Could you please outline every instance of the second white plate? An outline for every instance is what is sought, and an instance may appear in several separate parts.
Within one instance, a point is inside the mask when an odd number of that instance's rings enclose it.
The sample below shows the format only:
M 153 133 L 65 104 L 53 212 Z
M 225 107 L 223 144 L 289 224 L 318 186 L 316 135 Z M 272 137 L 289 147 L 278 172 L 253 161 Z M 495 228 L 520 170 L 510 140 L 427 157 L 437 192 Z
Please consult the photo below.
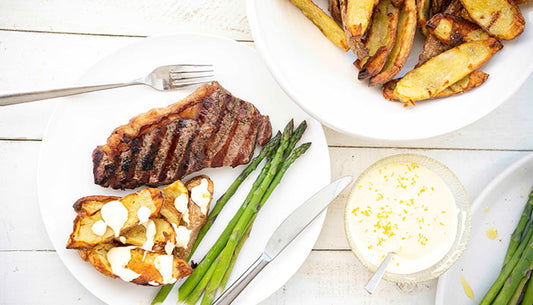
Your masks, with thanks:
M 268 67 L 280 85 L 293 100 L 308 113 L 330 127 L 344 133 L 371 138 L 390 140 L 408 140 L 432 137 L 456 130 L 474 122 L 486 115 L 510 97 L 521 85 L 533 70 L 533 62 L 524 55 L 533 50 L 533 5 L 520 6 L 526 21 L 526 27 L 522 35 L 512 41 L 504 42 L 504 47 L 480 69 L 490 74 L 486 83 L 470 92 L 442 99 L 418 102 L 416 106 L 404 108 L 401 103 L 388 101 L 383 98 L 380 87 L 368 88 L 368 82 L 357 81 L 357 70 L 352 64 L 356 57 L 350 52 L 344 52 L 328 40 L 313 23 L 309 20 L 288 0 L 247 0 L 248 19 L 255 42 Z M 397 77 L 412 69 L 418 60 L 423 40 L 421 34 L 417 33 L 417 38 L 410 56 L 402 72 Z M 327 0 L 314 1 L 327 12 Z
M 474 201 L 472 211 L 472 228 L 470 241 L 465 252 L 452 268 L 445 273 L 439 280 L 437 288 L 436 305 L 442 305 L 453 304 L 458 305 L 479 303 L 500 273 L 511 235 L 519 220 L 533 184 L 533 155 L 529 155 L 513 164 L 493 180 Z M 473 291 L 476 302 L 472 301 L 465 293 L 460 279 L 462 275 Z M 498 238 L 489 239 L 486 231 L 490 229 L 497 229 Z

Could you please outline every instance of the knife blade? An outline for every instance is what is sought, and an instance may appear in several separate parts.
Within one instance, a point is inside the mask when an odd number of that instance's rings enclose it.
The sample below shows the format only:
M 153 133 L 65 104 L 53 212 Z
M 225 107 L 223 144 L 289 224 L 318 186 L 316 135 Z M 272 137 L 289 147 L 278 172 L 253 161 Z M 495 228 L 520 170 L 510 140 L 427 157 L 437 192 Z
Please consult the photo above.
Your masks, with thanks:
M 337 180 L 323 188 L 314 195 L 308 199 L 288 216 L 277 228 L 270 238 L 262 254 L 234 283 L 215 300 L 214 305 L 229 305 L 263 268 L 274 259 L 325 209 L 352 181 L 352 177 L 347 176 Z

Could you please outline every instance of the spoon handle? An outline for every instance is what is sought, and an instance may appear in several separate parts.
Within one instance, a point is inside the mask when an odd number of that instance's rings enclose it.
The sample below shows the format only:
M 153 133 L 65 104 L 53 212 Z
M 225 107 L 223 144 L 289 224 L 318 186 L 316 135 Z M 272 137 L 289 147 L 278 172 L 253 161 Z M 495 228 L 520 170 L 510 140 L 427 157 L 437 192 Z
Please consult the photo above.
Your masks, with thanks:
M 394 254 L 393 252 L 389 252 L 381 264 L 373 275 L 370 279 L 365 287 L 365 289 L 368 293 L 372 294 L 374 292 L 383 276 Z

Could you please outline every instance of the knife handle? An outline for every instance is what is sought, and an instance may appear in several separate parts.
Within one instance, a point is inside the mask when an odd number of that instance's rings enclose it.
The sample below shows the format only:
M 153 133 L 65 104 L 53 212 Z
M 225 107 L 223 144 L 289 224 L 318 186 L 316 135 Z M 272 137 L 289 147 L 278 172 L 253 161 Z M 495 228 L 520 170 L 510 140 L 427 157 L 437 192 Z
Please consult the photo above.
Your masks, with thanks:
M 256 276 L 271 260 L 264 252 L 238 279 L 216 299 L 213 305 L 230 305 L 233 301 L 242 291 Z

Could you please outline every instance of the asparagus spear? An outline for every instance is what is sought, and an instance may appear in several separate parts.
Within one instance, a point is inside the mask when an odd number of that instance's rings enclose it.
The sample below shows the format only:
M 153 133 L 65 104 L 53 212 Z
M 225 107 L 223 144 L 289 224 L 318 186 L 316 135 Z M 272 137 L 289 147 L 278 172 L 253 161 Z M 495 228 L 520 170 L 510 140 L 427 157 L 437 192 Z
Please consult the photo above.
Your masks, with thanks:
M 235 252 L 236 246 L 243 237 L 244 233 L 251 227 L 257 214 L 279 182 L 289 166 L 293 163 L 295 159 L 302 155 L 309 147 L 311 143 L 306 143 L 296 149 L 286 161 L 282 165 L 280 169 L 272 179 L 270 184 L 265 188 L 263 192 L 256 194 L 261 197 L 261 199 L 254 208 L 251 204 L 247 209 L 239 221 L 232 234 L 226 246 L 221 254 L 221 258 L 216 269 L 213 277 L 209 283 L 202 301 L 201 305 L 210 305 L 213 301 L 219 286 L 225 273 L 230 272 L 229 269 L 230 262 Z M 247 216 L 247 212 L 251 213 L 249 219 Z M 262 186 L 266 184 L 265 180 Z
M 303 120 L 294 131 L 289 143 L 289 144 L 284 154 L 284 159 L 286 159 L 292 151 L 297 143 L 301 138 L 303 134 L 307 128 L 307 124 L 305 120 Z
M 521 260 L 521 256 L 528 245 L 532 242 L 533 230 L 529 229 L 526 234 L 526 235 L 514 253 L 512 257 L 509 261 L 503 268 L 498 277 L 494 283 L 485 296 L 479 304 L 480 305 L 490 305 L 499 292 L 502 287 L 506 282 L 506 281 L 513 271 L 513 270 Z M 532 244 L 530 248 L 533 247 Z
M 527 225 L 531 218 L 531 214 L 533 210 L 533 191 L 529 194 L 529 198 L 525 206 L 519 222 L 512 235 L 504 261 L 504 267 L 508 263 L 514 253 L 514 252 L 520 243 L 523 233 L 527 226 Z
M 231 260 L 228 268 L 225 273 L 220 286 L 220 290 L 223 292 L 229 279 L 231 275 L 238 256 L 240 252 L 246 241 L 250 235 L 250 233 L 252 226 L 249 226 L 243 237 L 241 239 L 237 245 L 237 246 Z M 252 222 L 254 221 L 253 219 Z
M 259 187 L 253 191 L 250 202 L 245 201 L 216 242 L 193 272 L 182 285 L 179 289 L 179 300 L 181 301 L 185 300 L 200 281 L 203 276 L 214 260 L 225 247 L 232 233 L 239 224 L 242 218 L 249 219 L 250 212 L 246 210 L 250 210 L 249 206 L 255 206 L 260 199 L 261 199 L 258 194 L 262 194 L 266 183 L 267 187 L 273 176 L 272 171 L 276 171 L 285 150 L 289 143 L 293 128 L 293 121 L 291 120 L 287 125 L 282 135 L 281 141 L 274 157 L 270 163 L 266 164 L 263 170 L 267 170 L 262 181 L 255 180 Z M 242 223 L 241 226 L 238 230 L 242 232 Z
M 527 285 L 523 300 L 522 299 L 522 304 L 529 305 L 529 304 L 533 304 L 533 279 L 529 281 Z
M 189 261 L 199 244 L 213 223 L 225 204 L 226 204 L 236 191 L 240 185 L 246 178 L 258 165 L 265 156 L 267 157 L 267 165 L 275 153 L 280 140 L 281 134 L 278 132 L 262 149 L 259 155 L 253 160 L 237 178 L 237 179 L 229 188 L 226 192 L 217 202 L 214 209 L 210 214 L 206 223 L 200 231 L 189 255 L 188 259 Z M 163 303 L 175 284 L 162 286 L 153 300 L 151 304 L 152 305 Z M 257 180 L 264 178 L 268 169 L 264 170 L 260 174 Z M 240 209 L 236 215 L 240 212 L 242 213 L 244 209 Z M 252 190 L 257 187 L 255 182 Z M 251 196 L 252 191 L 251 191 L 247 198 Z M 250 200 L 245 200 L 246 202 Z
M 500 292 L 492 304 L 497 305 L 507 305 L 517 289 L 523 277 L 525 277 L 533 268 L 533 241 L 530 241 L 526 250 L 515 267 L 512 272 L 507 279 Z
M 278 145 L 280 140 L 281 134 L 278 132 L 274 137 L 270 139 L 268 143 L 264 145 L 259 155 L 253 159 L 243 171 L 237 178 L 230 186 L 223 196 L 217 201 L 215 206 L 210 213 L 206 222 L 199 232 L 196 240 L 192 247 L 190 257 L 196 249 L 207 232 L 213 224 L 219 214 L 225 205 L 234 194 L 239 187 L 246 178 L 255 170 L 262 160 L 270 154 L 272 150 L 276 149 Z
M 220 254 L 215 260 L 206 273 L 200 282 L 191 293 L 187 299 L 186 302 L 187 304 L 192 305 L 196 304 L 199 299 L 202 295 L 215 270 L 216 265 L 220 259 Z
M 509 305 L 518 305 L 521 296 L 530 277 L 530 271 L 527 275 L 522 278 L 518 286 L 518 287 L 512 296 L 508 304 Z
M 222 280 L 224 274 L 227 269 L 237 244 L 244 234 L 251 223 L 250 221 L 254 216 L 258 209 L 258 205 L 263 197 L 269 186 L 283 162 L 283 157 L 286 150 L 289 145 L 291 136 L 293 131 L 293 121 L 291 120 L 284 130 L 280 144 L 271 164 L 271 167 L 261 184 L 260 187 L 255 190 L 251 200 L 233 230 L 227 243 L 222 251 L 220 262 L 218 263 L 213 276 L 207 287 L 201 303 L 203 305 L 212 303 L 216 294 L 218 288 Z

